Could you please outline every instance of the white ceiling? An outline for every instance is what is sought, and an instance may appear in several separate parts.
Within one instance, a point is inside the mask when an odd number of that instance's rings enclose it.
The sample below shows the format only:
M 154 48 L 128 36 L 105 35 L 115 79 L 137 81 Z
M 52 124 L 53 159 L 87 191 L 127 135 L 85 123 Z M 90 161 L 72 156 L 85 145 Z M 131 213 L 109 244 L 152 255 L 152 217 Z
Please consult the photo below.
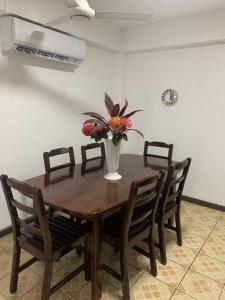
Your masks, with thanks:
M 200 14 L 212 11 L 222 10 L 225 9 L 225 0 L 89 0 L 90 5 L 96 10 L 107 11 L 117 11 L 140 12 L 148 12 L 152 14 L 150 22 L 168 19 L 176 18 L 180 18 L 193 15 Z M 119 22 L 120 25 L 124 26 L 136 24 L 133 22 Z

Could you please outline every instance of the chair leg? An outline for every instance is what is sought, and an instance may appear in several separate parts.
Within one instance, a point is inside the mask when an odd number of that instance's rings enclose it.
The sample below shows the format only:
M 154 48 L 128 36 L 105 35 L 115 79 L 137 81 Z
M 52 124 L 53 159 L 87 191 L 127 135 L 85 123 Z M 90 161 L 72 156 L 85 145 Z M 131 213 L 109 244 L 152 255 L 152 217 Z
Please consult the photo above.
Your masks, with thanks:
M 77 247 L 76 249 L 76 253 L 78 257 L 81 257 L 82 255 L 82 248 L 81 247 Z M 76 219 L 72 216 L 70 216 L 70 220 L 75 222 L 76 224 L 81 225 L 81 220 L 80 219 Z
M 123 246 L 120 253 L 120 263 L 121 271 L 122 281 L 123 299 L 128 300 L 130 300 L 129 281 L 128 274 L 128 270 L 127 265 L 128 267 L 127 254 L 127 247 L 123 248 Z
M 166 250 L 165 233 L 164 225 L 161 221 L 158 225 L 158 229 L 159 243 L 160 251 L 161 263 L 164 265 L 168 264 L 167 263 Z
M 172 216 L 172 217 L 168 219 L 168 224 L 171 226 L 173 226 L 174 222 L 174 216 Z
M 21 252 L 21 248 L 17 245 L 15 245 L 14 248 L 13 253 L 12 270 L 11 274 L 10 291 L 11 293 L 15 293 L 17 290 L 18 279 L 19 271 L 20 260 Z
M 176 226 L 177 242 L 178 245 L 181 246 L 182 246 L 182 232 L 181 225 L 180 214 L 179 209 L 175 214 Z
M 90 238 L 88 238 L 90 237 L 86 238 L 85 243 L 85 250 L 84 257 L 85 273 L 85 279 L 86 281 L 90 281 L 91 279 L 91 271 L 90 267 L 91 269 L 90 258 L 90 248 L 91 250 L 90 243 Z
M 150 265 L 151 275 L 155 277 L 157 276 L 157 266 L 156 261 L 155 248 L 155 244 L 154 240 L 153 233 L 150 233 L 148 245 L 149 245 L 149 249 Z
M 48 300 L 50 296 L 50 289 L 51 285 L 52 271 L 53 262 L 51 261 L 46 261 L 45 264 L 44 275 L 43 282 L 42 293 L 41 300 Z

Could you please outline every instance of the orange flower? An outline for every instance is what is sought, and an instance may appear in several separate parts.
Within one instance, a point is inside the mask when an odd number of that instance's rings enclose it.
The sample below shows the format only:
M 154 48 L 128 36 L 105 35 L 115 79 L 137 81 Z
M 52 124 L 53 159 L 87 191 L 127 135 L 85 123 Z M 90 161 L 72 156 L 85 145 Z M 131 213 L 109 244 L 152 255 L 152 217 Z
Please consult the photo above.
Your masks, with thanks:
M 121 118 L 117 116 L 118 117 L 114 117 L 110 119 L 109 124 L 111 127 L 119 127 L 121 124 Z

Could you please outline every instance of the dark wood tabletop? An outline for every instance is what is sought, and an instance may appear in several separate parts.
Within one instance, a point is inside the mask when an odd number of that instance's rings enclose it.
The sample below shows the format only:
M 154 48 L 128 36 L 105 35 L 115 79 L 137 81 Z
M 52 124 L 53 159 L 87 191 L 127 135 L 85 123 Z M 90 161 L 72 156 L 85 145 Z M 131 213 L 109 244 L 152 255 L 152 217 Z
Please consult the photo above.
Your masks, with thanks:
M 167 161 L 162 159 L 147 158 L 147 162 L 143 156 L 130 154 L 121 155 L 119 172 L 123 177 L 121 180 L 114 182 L 104 179 L 104 175 L 107 173 L 106 162 L 100 160 L 87 162 L 87 165 L 77 165 L 74 167 L 68 167 L 50 172 L 49 174 L 45 174 L 25 181 L 32 186 L 39 187 L 42 189 L 44 200 L 50 206 L 57 209 L 67 211 L 72 215 L 86 219 L 99 214 L 103 214 L 112 209 L 120 206 L 126 203 L 132 181 L 148 176 L 155 175 L 158 169 L 167 169 Z M 158 167 L 154 169 L 155 165 Z

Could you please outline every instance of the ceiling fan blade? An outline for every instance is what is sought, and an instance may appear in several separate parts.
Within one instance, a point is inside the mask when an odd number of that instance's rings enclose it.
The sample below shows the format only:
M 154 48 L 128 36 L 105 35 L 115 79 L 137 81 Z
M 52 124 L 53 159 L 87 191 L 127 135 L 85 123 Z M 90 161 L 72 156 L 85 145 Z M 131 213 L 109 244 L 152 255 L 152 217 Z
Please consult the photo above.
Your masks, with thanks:
M 57 0 L 59 1 L 65 5 L 69 8 L 76 7 L 86 8 L 86 9 L 90 8 L 89 4 L 87 0 Z
M 145 13 L 127 12 L 121 12 L 103 11 L 99 11 L 97 12 L 96 13 L 96 18 L 102 19 L 117 20 L 121 20 L 142 21 L 146 21 L 150 19 L 151 15 L 150 13 Z
M 77 1 L 71 0 L 57 0 L 62 3 L 66 6 L 70 8 L 71 7 L 76 7 L 79 5 L 75 2 Z
M 45 24 L 45 26 L 53 27 L 61 24 L 66 22 L 70 20 L 70 16 L 68 15 L 66 16 L 64 16 L 51 21 Z

